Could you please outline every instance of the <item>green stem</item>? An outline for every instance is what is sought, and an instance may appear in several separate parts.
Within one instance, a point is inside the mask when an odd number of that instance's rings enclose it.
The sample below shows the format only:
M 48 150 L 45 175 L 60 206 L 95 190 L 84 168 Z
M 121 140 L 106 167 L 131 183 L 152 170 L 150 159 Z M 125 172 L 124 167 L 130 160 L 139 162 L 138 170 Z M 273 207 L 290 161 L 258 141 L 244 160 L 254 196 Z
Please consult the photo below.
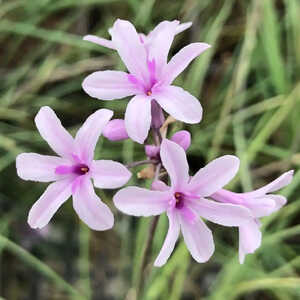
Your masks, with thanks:
M 140 274 L 137 285 L 136 292 L 136 299 L 141 299 L 142 294 L 143 292 L 145 281 L 145 273 L 149 257 L 151 252 L 154 235 L 158 223 L 159 217 L 160 216 L 155 216 L 152 221 L 149 231 L 148 237 L 145 248 L 144 247 L 142 262 L 140 270 Z
M 144 289 L 145 281 L 146 269 L 150 254 L 151 254 L 152 245 L 154 237 L 155 232 L 158 224 L 159 216 L 155 216 L 152 221 L 149 230 L 148 237 L 145 248 L 144 249 L 142 257 L 142 262 L 140 268 L 138 280 L 136 286 L 136 299 L 141 299 L 142 294 Z M 160 146 L 161 140 L 161 136 L 159 130 L 153 128 L 152 132 L 154 141 L 157 146 Z M 162 166 L 159 162 L 155 167 L 155 175 L 153 179 L 153 182 L 157 180 L 158 180 Z
M 8 250 L 21 259 L 27 264 L 38 271 L 47 278 L 51 280 L 58 286 L 70 294 L 77 297 L 81 299 L 86 299 L 81 294 L 62 278 L 53 270 L 48 266 L 27 251 L 26 250 L 4 236 L 0 235 L 0 246 Z
M 158 163 L 157 160 L 152 159 L 154 160 L 152 160 L 148 159 L 146 160 L 138 161 L 129 163 L 125 166 L 128 168 L 131 168 L 142 165 L 149 164 L 156 164 Z
M 91 299 L 91 288 L 90 275 L 89 258 L 90 234 L 90 230 L 85 224 L 81 222 L 79 228 L 79 256 L 78 265 L 79 275 L 79 280 L 78 284 L 79 290 L 84 291 L 87 300 Z M 80 300 L 80 298 L 76 297 L 75 300 Z

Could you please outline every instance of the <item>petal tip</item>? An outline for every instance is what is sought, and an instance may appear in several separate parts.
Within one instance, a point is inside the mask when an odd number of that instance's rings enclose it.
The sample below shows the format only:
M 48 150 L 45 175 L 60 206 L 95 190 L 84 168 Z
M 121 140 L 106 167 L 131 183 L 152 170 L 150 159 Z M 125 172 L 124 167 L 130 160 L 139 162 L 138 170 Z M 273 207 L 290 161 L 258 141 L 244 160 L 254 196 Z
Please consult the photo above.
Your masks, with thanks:
M 85 41 L 90 41 L 90 38 L 93 36 L 91 35 L 85 35 L 85 37 L 84 35 L 82 39 Z

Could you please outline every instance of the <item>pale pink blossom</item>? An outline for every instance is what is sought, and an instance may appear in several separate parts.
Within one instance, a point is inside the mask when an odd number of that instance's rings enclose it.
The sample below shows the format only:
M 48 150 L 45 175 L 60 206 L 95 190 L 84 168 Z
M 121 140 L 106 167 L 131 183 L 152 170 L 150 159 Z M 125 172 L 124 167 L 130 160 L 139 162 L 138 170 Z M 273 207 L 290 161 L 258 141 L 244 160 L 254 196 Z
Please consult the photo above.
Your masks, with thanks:
M 288 171 L 267 185 L 251 192 L 241 193 L 236 193 L 222 189 L 210 196 L 212 198 L 223 203 L 228 203 L 241 205 L 249 209 L 254 217 L 246 224 L 239 227 L 239 257 L 240 263 L 243 263 L 246 254 L 253 253 L 260 246 L 262 237 L 260 229 L 260 223 L 259 218 L 269 215 L 279 210 L 287 201 L 283 195 L 269 194 L 280 189 L 289 184 L 293 177 L 293 171 Z
M 109 160 L 94 160 L 94 150 L 99 137 L 103 128 L 113 115 L 112 111 L 105 109 L 101 109 L 89 116 L 74 138 L 66 131 L 52 109 L 48 107 L 42 107 L 35 118 L 36 125 L 42 137 L 59 156 L 50 156 L 33 153 L 23 153 L 19 155 L 16 160 L 16 164 L 18 176 L 25 180 L 44 182 L 52 182 L 30 210 L 28 218 L 29 225 L 33 228 L 42 228 L 47 225 L 52 217 L 62 204 L 72 195 L 74 209 L 80 218 L 91 228 L 95 230 L 105 230 L 111 228 L 114 222 L 113 215 L 108 206 L 101 201 L 94 191 L 93 185 L 91 179 L 93 179 L 94 186 L 98 188 L 117 188 L 125 184 L 131 176 L 131 174 L 126 167 L 119 163 Z
M 154 182 L 152 188 L 157 190 L 149 190 L 132 186 L 120 190 L 114 197 L 114 203 L 118 209 L 127 214 L 137 216 L 151 216 L 166 213 L 169 220 L 169 229 L 165 240 L 161 250 L 153 265 L 157 266 L 161 266 L 166 263 L 173 250 L 181 229 L 186 244 L 193 258 L 198 262 L 205 262 L 210 258 L 214 251 L 214 245 L 212 233 L 202 220 L 202 217 L 212 222 L 226 226 L 240 226 L 246 223 L 253 218 L 249 210 L 239 205 L 219 203 L 205 198 L 219 190 L 231 180 L 237 172 L 239 167 L 239 161 L 237 157 L 228 155 L 216 159 L 200 170 L 191 179 L 188 172 L 188 165 L 185 152 L 183 148 L 174 142 L 164 139 L 161 146 L 160 154 L 162 163 L 169 175 L 171 183 L 170 187 L 161 181 Z
M 179 87 L 171 85 L 174 80 L 190 63 L 195 58 L 211 46 L 205 43 L 193 43 L 188 45 L 182 49 L 168 62 L 168 54 L 175 35 L 178 31 L 179 21 L 165 21 L 160 24 L 145 38 L 141 37 L 131 23 L 127 21 L 118 19 L 109 31 L 112 38 L 111 43 L 105 45 L 115 48 L 126 66 L 129 72 L 113 71 L 109 70 L 96 72 L 86 77 L 82 84 L 84 91 L 92 97 L 103 100 L 109 100 L 118 99 L 130 96 L 134 96 L 128 104 L 125 114 L 125 125 L 130 138 L 142 144 L 147 137 L 150 126 L 156 126 L 154 121 L 158 121 L 159 117 L 153 114 L 152 102 L 154 101 L 159 104 L 159 110 L 155 113 L 161 116 L 161 108 L 178 120 L 184 122 L 193 124 L 201 122 L 202 114 L 202 108 L 199 101 L 193 96 L 186 91 Z

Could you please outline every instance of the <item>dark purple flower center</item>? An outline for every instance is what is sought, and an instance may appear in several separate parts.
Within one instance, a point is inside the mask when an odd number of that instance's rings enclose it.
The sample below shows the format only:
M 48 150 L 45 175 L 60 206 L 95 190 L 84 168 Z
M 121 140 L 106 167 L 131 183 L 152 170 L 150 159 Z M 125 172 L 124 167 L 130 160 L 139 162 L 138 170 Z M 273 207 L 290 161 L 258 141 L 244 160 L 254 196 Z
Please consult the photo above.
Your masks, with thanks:
M 178 192 L 177 191 L 174 195 L 176 201 L 175 206 L 178 210 L 179 209 L 183 208 L 184 204 L 184 195 L 182 193 Z
M 73 173 L 77 174 L 78 175 L 84 175 L 89 172 L 89 167 L 87 165 L 83 164 L 77 164 L 79 165 L 75 165 L 73 168 Z

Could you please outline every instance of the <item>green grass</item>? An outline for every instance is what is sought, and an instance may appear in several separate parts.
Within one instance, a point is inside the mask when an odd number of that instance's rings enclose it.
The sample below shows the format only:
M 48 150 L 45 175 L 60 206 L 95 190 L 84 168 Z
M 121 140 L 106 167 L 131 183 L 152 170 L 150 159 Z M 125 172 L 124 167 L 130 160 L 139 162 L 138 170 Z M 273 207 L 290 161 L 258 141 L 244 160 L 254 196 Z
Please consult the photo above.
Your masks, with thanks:
M 34 127 L 33 118 L 41 106 L 48 105 L 55 109 L 67 128 L 74 133 L 87 116 L 98 108 L 105 107 L 115 110 L 115 116 L 123 117 L 127 100 L 107 102 L 92 99 L 81 90 L 81 82 L 85 76 L 96 70 L 123 68 L 116 53 L 81 40 L 82 36 L 88 33 L 108 37 L 107 30 L 117 17 L 131 20 L 141 32 L 149 32 L 159 21 L 178 18 L 182 21 L 194 21 L 194 26 L 177 37 L 172 48 L 172 54 L 189 42 L 202 41 L 212 44 L 212 48 L 192 63 L 176 82 L 201 100 L 204 110 L 203 122 L 196 125 L 172 124 L 171 132 L 184 127 L 192 132 L 192 145 L 188 152 L 193 172 L 215 157 L 225 154 L 236 154 L 241 160 L 240 172 L 229 187 L 237 191 L 247 191 L 263 185 L 288 169 L 295 169 L 295 180 L 280 193 L 288 197 L 288 204 L 279 212 L 263 219 L 263 244 L 253 255 L 248 255 L 243 266 L 238 263 L 238 235 L 236 230 L 208 224 L 214 232 L 216 251 L 210 261 L 199 265 L 191 259 L 183 242 L 179 242 L 167 265 L 159 269 L 150 267 L 162 244 L 168 225 L 165 216 L 160 219 L 153 245 L 151 262 L 147 268 L 147 280 L 142 300 L 189 299 L 221 300 L 252 299 L 291 300 L 300 298 L 300 228 L 298 223 L 300 206 L 299 188 L 300 182 L 300 25 L 299 20 L 300 4 L 298 0 L 205 1 L 105 0 L 1 0 L 0 5 L 0 259 L 0 299 L 112 299 L 135 299 L 135 287 L 140 275 L 141 256 L 148 231 L 149 219 L 137 219 L 119 214 L 112 204 L 112 191 L 99 191 L 99 195 L 112 208 L 116 218 L 114 230 L 104 232 L 92 232 L 80 223 L 72 209 L 70 201 L 54 216 L 47 238 L 37 237 L 26 225 L 28 210 L 45 188 L 44 184 L 25 182 L 17 178 L 14 163 L 17 154 L 25 151 L 49 154 L 49 149 Z M 126 162 L 144 158 L 143 147 L 130 141 L 112 143 L 102 138 L 97 149 L 98 157 Z M 134 176 L 130 183 L 146 187 L 150 184 Z

